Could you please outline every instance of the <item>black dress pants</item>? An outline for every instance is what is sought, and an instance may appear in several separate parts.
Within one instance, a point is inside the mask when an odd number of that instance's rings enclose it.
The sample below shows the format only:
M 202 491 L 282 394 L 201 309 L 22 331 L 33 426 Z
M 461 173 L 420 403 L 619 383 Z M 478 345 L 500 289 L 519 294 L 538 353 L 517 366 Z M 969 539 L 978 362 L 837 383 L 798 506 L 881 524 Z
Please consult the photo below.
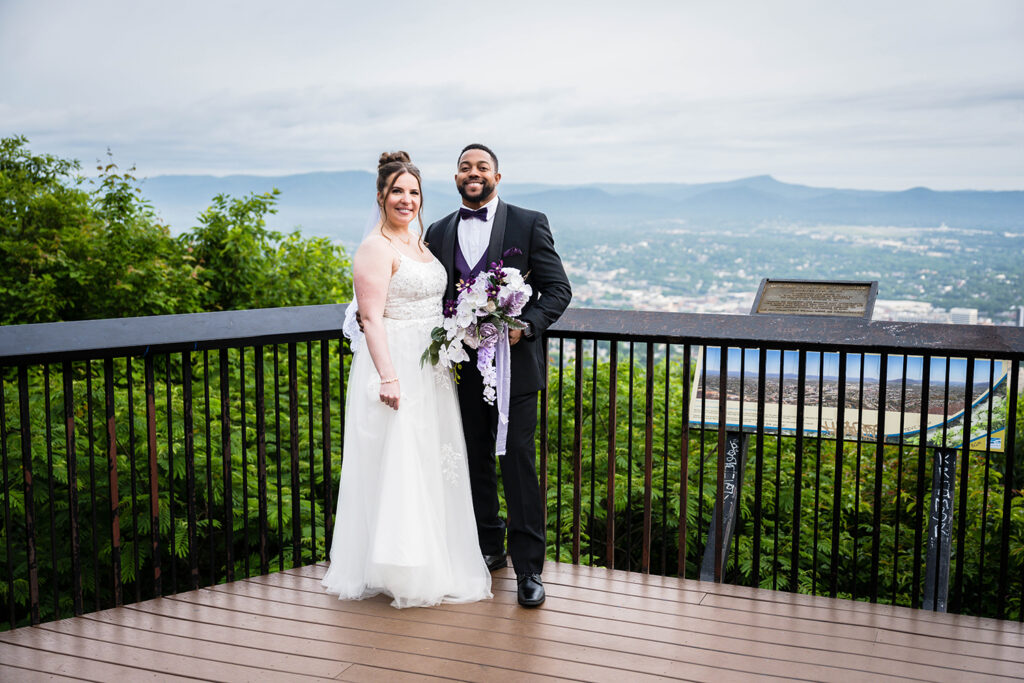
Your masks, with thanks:
M 508 517 L 507 523 L 500 517 L 495 452 L 495 441 L 498 416 L 497 407 L 488 405 L 482 398 L 482 379 L 476 368 L 474 358 L 472 362 L 462 364 L 458 388 L 460 407 L 466 441 L 472 496 L 481 550 L 484 555 L 500 554 L 504 548 L 507 526 L 508 550 L 517 574 L 542 572 L 546 548 L 543 501 L 537 480 L 535 437 L 537 418 L 538 392 L 510 396 L 508 432 L 506 454 L 500 458 L 501 471 Z

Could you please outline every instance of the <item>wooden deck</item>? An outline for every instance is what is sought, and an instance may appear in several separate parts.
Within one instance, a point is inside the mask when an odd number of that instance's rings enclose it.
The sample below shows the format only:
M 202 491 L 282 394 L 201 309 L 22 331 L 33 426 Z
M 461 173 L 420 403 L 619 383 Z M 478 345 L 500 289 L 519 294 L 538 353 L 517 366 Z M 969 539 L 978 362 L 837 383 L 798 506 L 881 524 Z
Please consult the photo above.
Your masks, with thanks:
M 283 680 L 408 681 L 436 678 L 479 681 L 588 680 L 621 683 L 661 679 L 722 681 L 777 678 L 842 681 L 906 679 L 952 681 L 1024 679 L 1024 626 L 1018 623 L 943 614 L 548 562 L 544 576 L 549 598 L 543 607 L 530 611 L 516 606 L 514 577 L 510 569 L 494 573 L 494 600 L 465 605 L 395 610 L 382 597 L 359 602 L 340 601 L 322 592 L 318 583 L 326 567 L 315 565 L 0 634 L 0 681 L 89 680 L 107 681 L 188 680 L 274 681 Z

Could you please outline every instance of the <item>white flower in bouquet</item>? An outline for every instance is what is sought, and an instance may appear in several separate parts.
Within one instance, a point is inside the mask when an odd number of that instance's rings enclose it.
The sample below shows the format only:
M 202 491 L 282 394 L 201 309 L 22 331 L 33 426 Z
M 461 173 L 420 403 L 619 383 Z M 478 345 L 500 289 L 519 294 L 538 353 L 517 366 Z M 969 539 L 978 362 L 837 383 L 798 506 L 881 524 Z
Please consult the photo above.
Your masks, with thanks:
M 497 347 L 502 344 L 506 356 L 508 346 L 507 335 L 509 329 L 521 329 L 525 326 L 518 318 L 532 295 L 532 289 L 518 269 L 505 266 L 501 260 L 468 282 L 460 282 L 457 300 L 445 302 L 443 324 L 432 331 L 430 344 L 421 357 L 421 363 L 428 361 L 457 371 L 459 364 L 470 360 L 466 348 L 477 350 L 477 367 L 483 379 L 484 400 L 493 405 L 497 395 L 498 372 L 496 366 Z M 511 250 L 503 256 L 521 252 Z M 507 395 L 508 387 L 503 387 L 503 395 Z

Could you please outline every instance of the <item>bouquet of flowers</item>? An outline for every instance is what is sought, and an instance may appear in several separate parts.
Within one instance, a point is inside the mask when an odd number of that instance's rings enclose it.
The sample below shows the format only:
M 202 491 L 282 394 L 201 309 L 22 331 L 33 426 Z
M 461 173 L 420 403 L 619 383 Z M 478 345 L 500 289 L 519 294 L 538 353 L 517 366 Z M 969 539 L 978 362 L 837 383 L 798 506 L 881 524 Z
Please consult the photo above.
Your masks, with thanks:
M 508 330 L 525 328 L 518 318 L 533 292 L 518 269 L 504 266 L 503 261 L 497 261 L 469 282 L 459 282 L 457 299 L 445 301 L 443 325 L 432 330 L 430 344 L 421 357 L 421 365 L 428 361 L 453 370 L 456 374 L 461 363 L 470 360 L 465 347 L 477 350 L 477 367 L 484 381 L 484 399 L 493 406 L 498 394 L 499 371 L 503 374 L 504 392 L 507 396 L 508 368 Z M 503 257 L 522 252 L 516 250 L 508 250 Z M 498 356 L 503 356 L 503 363 L 498 363 Z

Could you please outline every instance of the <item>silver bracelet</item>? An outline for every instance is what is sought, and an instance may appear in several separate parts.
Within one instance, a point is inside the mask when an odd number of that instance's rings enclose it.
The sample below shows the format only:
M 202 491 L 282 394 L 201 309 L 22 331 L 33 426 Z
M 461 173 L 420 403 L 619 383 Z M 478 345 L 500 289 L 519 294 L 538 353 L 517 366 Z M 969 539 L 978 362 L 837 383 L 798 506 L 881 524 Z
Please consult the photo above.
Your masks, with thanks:
M 381 379 L 380 383 L 383 385 L 384 384 L 398 382 L 399 378 L 397 376 L 392 378 L 386 379 Z

